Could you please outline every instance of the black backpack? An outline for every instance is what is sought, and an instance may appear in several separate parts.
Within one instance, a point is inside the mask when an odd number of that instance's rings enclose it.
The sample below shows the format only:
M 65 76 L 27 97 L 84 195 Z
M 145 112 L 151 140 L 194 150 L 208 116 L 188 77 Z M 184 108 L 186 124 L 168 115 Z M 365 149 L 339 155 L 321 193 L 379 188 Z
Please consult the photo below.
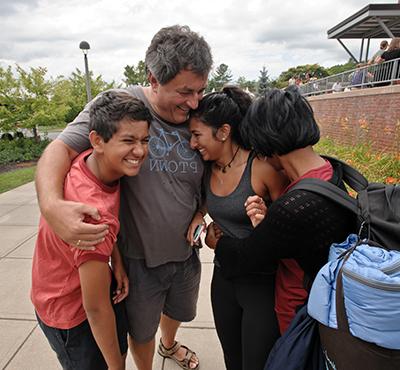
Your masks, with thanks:
M 289 190 L 300 189 L 310 191 L 326 197 L 348 209 L 356 215 L 358 220 L 358 230 L 354 230 L 354 233 L 358 234 L 361 239 L 367 239 L 376 243 L 388 249 L 400 250 L 400 185 L 390 185 L 379 183 L 369 183 L 367 179 L 359 172 L 355 169 L 347 164 L 337 159 L 326 156 L 322 156 L 331 163 L 334 168 L 339 170 L 341 180 L 349 187 L 357 193 L 357 198 L 353 198 L 344 190 L 330 182 L 312 178 L 303 179 Z

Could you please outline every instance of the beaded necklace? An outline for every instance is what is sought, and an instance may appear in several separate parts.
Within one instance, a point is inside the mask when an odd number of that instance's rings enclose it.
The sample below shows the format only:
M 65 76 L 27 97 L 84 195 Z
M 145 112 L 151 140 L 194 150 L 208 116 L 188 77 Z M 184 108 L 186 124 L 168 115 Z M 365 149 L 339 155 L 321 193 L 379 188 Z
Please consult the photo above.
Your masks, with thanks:
M 221 172 L 226 173 L 227 169 L 232 167 L 231 166 L 231 165 L 235 158 L 240 148 L 239 146 L 238 146 L 234 154 L 228 164 L 222 166 L 214 162 L 216 168 L 220 170 Z

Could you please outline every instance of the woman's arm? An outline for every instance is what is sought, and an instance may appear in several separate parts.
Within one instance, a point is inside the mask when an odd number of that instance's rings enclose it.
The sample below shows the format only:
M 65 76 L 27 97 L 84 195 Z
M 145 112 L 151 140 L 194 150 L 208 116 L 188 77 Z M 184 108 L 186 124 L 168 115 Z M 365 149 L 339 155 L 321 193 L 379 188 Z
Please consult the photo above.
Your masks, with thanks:
M 253 231 L 250 236 L 244 239 L 238 239 L 222 236 L 219 240 L 209 241 L 208 239 L 207 244 L 215 247 L 215 253 L 222 270 L 225 276 L 238 276 L 253 272 L 262 271 L 267 268 L 271 264 L 275 264 L 279 259 L 304 257 L 303 256 L 314 247 L 306 241 L 310 240 L 313 221 L 308 217 L 314 214 L 316 205 L 310 204 L 309 208 L 304 207 L 299 213 L 297 209 L 290 206 L 287 201 L 289 197 L 285 195 L 274 202 L 270 207 L 268 211 L 268 215 Z
M 207 235 L 206 244 L 215 248 L 215 254 L 223 273 L 227 277 L 233 277 L 255 272 L 263 271 L 266 267 L 275 265 L 280 256 L 279 248 L 284 246 L 278 238 L 274 238 L 270 232 L 269 222 L 270 214 L 258 227 L 254 229 L 250 236 L 244 239 L 239 239 L 223 236 L 219 239 L 216 237 L 214 242 L 210 240 L 210 236 Z
M 353 214 L 334 202 L 310 192 L 299 190 L 293 190 L 274 201 L 268 211 L 268 216 L 253 231 L 249 237 L 241 240 L 224 236 L 218 241 L 214 243 L 216 256 L 225 276 L 238 276 L 248 273 L 262 271 L 271 261 L 275 262 L 280 259 L 294 258 L 303 266 L 307 266 L 308 272 L 313 273 L 317 270 L 326 262 L 330 245 L 334 242 L 341 242 L 352 232 L 356 230 L 355 218 Z

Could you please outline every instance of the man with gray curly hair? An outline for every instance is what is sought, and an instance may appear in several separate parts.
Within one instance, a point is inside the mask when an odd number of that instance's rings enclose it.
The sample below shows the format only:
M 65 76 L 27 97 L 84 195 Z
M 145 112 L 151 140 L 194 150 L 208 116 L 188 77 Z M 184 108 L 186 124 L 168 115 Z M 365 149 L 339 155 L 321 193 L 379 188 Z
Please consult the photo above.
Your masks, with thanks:
M 153 118 L 150 127 L 149 154 L 137 177 L 124 177 L 121 182 L 121 205 L 120 218 L 121 228 L 117 243 L 129 278 L 129 294 L 126 303 L 129 324 L 130 346 L 138 370 L 151 370 L 155 347 L 155 334 L 160 324 L 161 338 L 158 348 L 158 353 L 173 360 L 184 369 L 198 369 L 199 361 L 195 353 L 175 340 L 180 323 L 194 320 L 199 288 L 201 265 L 196 250 L 192 249 L 194 227 L 204 221 L 201 209 L 201 180 L 203 172 L 203 160 L 189 147 L 190 134 L 187 121 L 189 110 L 196 108 L 204 92 L 212 62 L 210 47 L 204 39 L 188 27 L 179 25 L 162 28 L 153 38 L 145 56 L 149 87 L 131 86 L 125 90 L 143 101 L 150 110 Z M 96 224 L 98 210 L 89 204 L 68 202 L 63 199 L 63 181 L 73 159 L 81 152 L 89 147 L 88 129 L 90 101 L 85 108 L 47 148 L 39 162 L 36 177 L 36 185 L 41 212 L 55 233 L 72 246 L 83 249 L 92 249 L 107 236 L 108 225 Z M 130 142 L 136 138 L 125 138 Z

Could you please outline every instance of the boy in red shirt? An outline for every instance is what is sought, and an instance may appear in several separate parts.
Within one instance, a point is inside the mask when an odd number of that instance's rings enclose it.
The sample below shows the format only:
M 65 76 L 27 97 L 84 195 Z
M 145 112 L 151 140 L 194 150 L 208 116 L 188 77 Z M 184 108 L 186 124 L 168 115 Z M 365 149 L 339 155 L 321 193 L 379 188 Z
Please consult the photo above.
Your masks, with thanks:
M 88 218 L 87 222 L 109 225 L 108 232 L 103 241 L 90 250 L 77 249 L 81 243 L 80 239 L 72 246 L 67 244 L 52 231 L 42 216 L 40 221 L 39 230 L 33 261 L 31 299 L 34 305 L 38 322 L 64 369 L 95 370 L 105 369 L 120 370 L 125 368 L 125 359 L 127 348 L 127 327 L 124 316 L 124 306 L 118 303 L 128 295 L 128 282 L 118 250 L 115 244 L 120 227 L 118 218 L 120 194 L 119 179 L 123 176 L 136 176 L 146 156 L 149 136 L 148 130 L 152 115 L 142 102 L 125 92 L 108 91 L 95 100 L 90 109 L 89 139 L 93 148 L 81 154 L 73 163 L 65 179 L 64 188 L 64 196 L 67 200 L 83 202 L 97 208 L 100 215 L 99 221 Z M 114 273 L 118 281 L 118 288 L 111 300 L 110 293 L 113 276 L 109 264 L 111 254 Z

